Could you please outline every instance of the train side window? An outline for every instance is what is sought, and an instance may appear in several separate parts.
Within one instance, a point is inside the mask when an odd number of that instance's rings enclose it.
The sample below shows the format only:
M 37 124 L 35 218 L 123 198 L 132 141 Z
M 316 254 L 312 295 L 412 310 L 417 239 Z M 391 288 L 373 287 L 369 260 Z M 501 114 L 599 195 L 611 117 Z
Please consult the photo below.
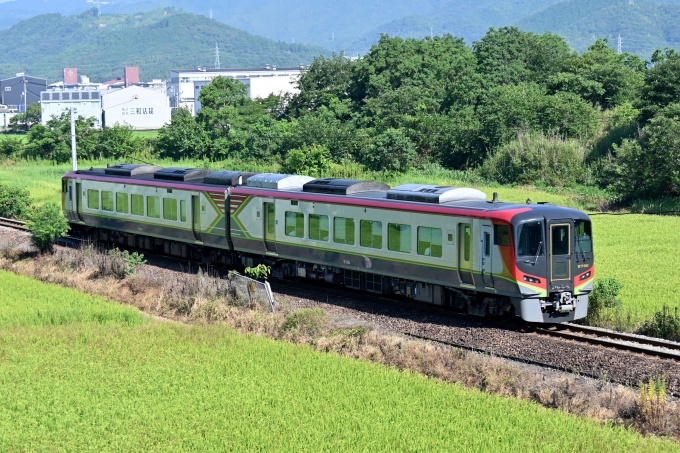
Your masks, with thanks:
M 122 213 L 127 214 L 129 211 L 128 198 L 128 194 L 126 193 L 125 193 L 120 192 L 116 193 L 116 210 L 118 213 Z
M 363 247 L 367 247 L 377 249 L 382 249 L 382 239 L 383 235 L 382 228 L 382 222 L 367 220 L 360 220 L 360 245 Z
M 182 222 L 186 222 L 186 201 L 184 200 L 180 200 L 180 221 Z
M 510 231 L 508 225 L 494 225 L 494 245 L 505 246 L 510 246 Z
M 89 209 L 99 209 L 99 192 L 98 190 L 88 189 L 87 192 L 87 204 Z
M 132 204 L 132 214 L 134 215 L 143 216 L 144 214 L 144 197 L 141 195 L 132 194 L 131 196 Z
M 67 192 L 68 180 L 62 180 L 62 193 L 66 193 Z
M 409 225 L 388 223 L 388 250 L 406 253 L 411 253 L 411 226 Z
M 152 196 L 147 196 L 147 216 L 154 218 L 160 218 L 160 198 Z
M 350 218 L 338 217 L 334 217 L 334 242 L 339 244 L 354 245 L 355 243 L 355 223 L 354 219 Z
M 101 202 L 102 210 L 107 211 L 113 211 L 114 209 L 114 205 L 113 192 L 111 191 L 102 191 L 101 194 Z
M 424 256 L 441 257 L 442 255 L 442 230 L 437 228 L 425 227 L 418 227 L 418 248 L 417 253 Z
M 328 216 L 324 215 L 309 214 L 309 239 L 320 241 L 329 241 L 329 220 Z
M 177 221 L 177 200 L 170 198 L 163 198 L 163 219 L 168 220 Z
M 304 213 L 285 211 L 285 235 L 291 237 L 304 238 Z
M 471 261 L 471 226 L 468 224 L 461 224 L 460 227 L 462 239 L 462 248 L 463 246 L 462 253 L 463 251 L 462 260 L 463 262 L 468 263 Z

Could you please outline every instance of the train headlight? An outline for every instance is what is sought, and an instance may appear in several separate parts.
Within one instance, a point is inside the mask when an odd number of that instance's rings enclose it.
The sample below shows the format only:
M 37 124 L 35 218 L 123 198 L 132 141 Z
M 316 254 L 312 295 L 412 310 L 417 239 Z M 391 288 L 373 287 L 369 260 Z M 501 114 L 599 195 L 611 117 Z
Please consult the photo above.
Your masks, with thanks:
M 592 273 L 593 272 L 589 271 L 579 277 L 581 281 L 586 279 L 590 277 Z
M 535 284 L 540 284 L 541 282 L 541 280 L 540 279 L 524 275 L 524 281 Z

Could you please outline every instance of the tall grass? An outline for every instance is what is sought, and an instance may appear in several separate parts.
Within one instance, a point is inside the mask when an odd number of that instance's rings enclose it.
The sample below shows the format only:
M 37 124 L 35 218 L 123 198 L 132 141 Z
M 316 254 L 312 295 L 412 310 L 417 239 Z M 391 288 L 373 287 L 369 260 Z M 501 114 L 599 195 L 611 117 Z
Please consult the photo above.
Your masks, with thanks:
M 121 325 L 130 326 L 142 324 L 143 319 L 139 311 L 133 308 L 106 301 L 100 297 L 92 296 L 70 289 L 51 284 L 42 283 L 24 276 L 19 276 L 6 271 L 0 270 L 0 328 L 19 326 L 29 326 L 59 325 L 79 323 L 90 323 L 106 325 Z

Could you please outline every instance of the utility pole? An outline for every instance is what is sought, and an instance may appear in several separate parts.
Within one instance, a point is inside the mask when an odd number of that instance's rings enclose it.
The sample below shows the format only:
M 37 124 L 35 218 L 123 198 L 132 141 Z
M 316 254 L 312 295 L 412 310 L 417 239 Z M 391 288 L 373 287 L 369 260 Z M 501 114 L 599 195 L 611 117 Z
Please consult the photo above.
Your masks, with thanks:
M 213 11 L 211 8 L 209 11 L 209 19 L 211 19 L 212 21 L 213 17 Z
M 617 41 L 617 54 L 622 54 L 622 38 L 620 34 L 619 35 Z
M 23 77 L 22 75 L 23 89 L 24 110 L 24 116 L 26 127 L 28 127 L 27 106 L 27 90 L 26 86 L 27 82 L 25 75 Z
M 433 27 L 430 27 L 430 30 L 431 34 L 430 32 L 431 36 L 431 39 L 433 39 Z
M 76 143 L 76 130 L 75 125 L 74 108 L 71 104 L 70 110 L 71 128 L 71 142 L 72 164 L 72 170 L 73 172 L 77 171 Z
M 214 65 L 215 69 L 220 69 L 220 63 L 219 48 L 217 42 L 215 45 L 215 60 Z

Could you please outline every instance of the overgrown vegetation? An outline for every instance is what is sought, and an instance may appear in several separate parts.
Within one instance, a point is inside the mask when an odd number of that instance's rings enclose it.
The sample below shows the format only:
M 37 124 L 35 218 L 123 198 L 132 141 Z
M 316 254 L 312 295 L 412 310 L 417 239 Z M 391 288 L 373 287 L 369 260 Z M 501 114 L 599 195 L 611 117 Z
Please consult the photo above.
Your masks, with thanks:
M 66 235 L 70 228 L 67 220 L 64 216 L 61 207 L 55 203 L 49 202 L 41 206 L 36 206 L 30 212 L 26 224 L 31 234 L 31 240 L 34 246 L 41 251 L 51 251 L 54 244 L 55 240 Z
M 31 206 L 31 195 L 29 191 L 12 185 L 0 184 L 0 217 L 8 218 L 21 219 L 25 218 L 28 213 Z

